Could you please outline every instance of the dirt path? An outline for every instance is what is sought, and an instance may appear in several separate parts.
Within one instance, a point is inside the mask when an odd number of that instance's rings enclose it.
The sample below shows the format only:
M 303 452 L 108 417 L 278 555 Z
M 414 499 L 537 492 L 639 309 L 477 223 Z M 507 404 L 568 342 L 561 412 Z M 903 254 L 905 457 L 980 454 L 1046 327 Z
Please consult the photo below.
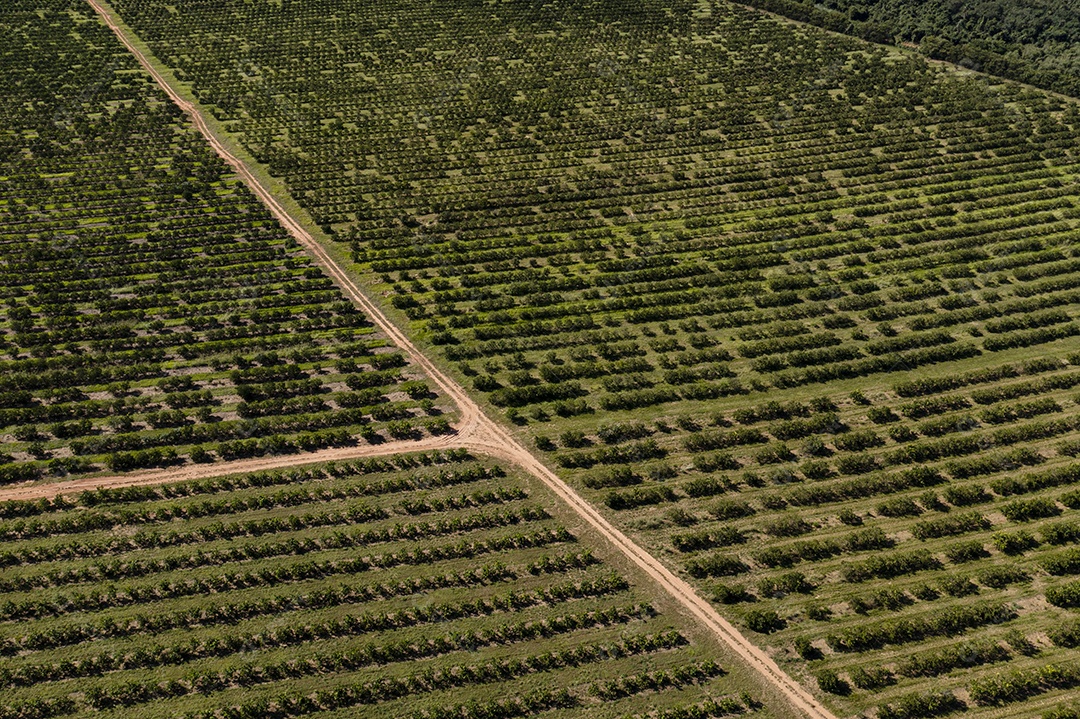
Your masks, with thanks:
M 463 444 L 457 435 L 445 435 L 438 437 L 427 437 L 419 441 L 399 441 L 373 445 L 365 445 L 326 449 L 308 453 L 255 458 L 222 463 L 192 464 L 171 468 L 155 469 L 112 476 L 99 476 L 42 484 L 4 487 L 0 491 L 0 501 L 18 500 L 30 501 L 102 488 L 108 489 L 135 486 L 163 484 L 242 473 L 272 470 L 330 461 L 342 461 L 407 453 L 462 448 Z
M 176 481 L 192 477 L 291 466 L 309 462 L 383 455 L 409 451 L 462 447 L 476 453 L 499 457 L 532 473 L 727 645 L 733 652 L 774 686 L 799 712 L 812 719 L 835 719 L 834 715 L 788 675 L 763 651 L 755 646 L 686 583 L 610 523 L 600 513 L 511 436 L 507 430 L 486 416 L 464 389 L 429 361 L 359 288 L 326 250 L 292 217 L 239 159 L 233 156 L 209 128 L 197 107 L 179 95 L 133 44 L 99 0 L 87 1 L 167 94 L 185 112 L 218 153 L 236 171 L 279 220 L 313 256 L 388 337 L 399 346 L 458 407 L 461 415 L 456 434 L 421 441 L 334 449 L 307 455 L 267 458 L 181 468 L 142 474 L 87 480 L 92 486 L 119 486 Z M 52 485 L 54 493 L 73 491 L 80 480 Z M 13 489 L 0 493 L 4 500 Z

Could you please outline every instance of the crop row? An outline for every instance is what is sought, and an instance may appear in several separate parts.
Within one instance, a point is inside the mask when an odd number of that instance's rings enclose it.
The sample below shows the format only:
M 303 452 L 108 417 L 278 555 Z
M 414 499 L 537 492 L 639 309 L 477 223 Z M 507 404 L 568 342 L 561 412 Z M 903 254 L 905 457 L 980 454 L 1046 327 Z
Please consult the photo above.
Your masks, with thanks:
M 405 713 L 437 699 L 446 712 L 477 706 L 474 692 L 483 685 L 517 696 L 516 682 L 527 678 L 533 688 L 564 693 L 584 710 L 601 706 L 569 669 L 579 667 L 595 681 L 641 676 L 636 691 L 669 692 L 695 704 L 729 681 L 710 659 L 713 650 L 696 642 L 665 614 L 651 606 L 634 584 L 551 520 L 519 477 L 494 464 L 458 454 L 395 457 L 189 481 L 178 484 L 93 491 L 72 497 L 3 506 L 6 521 L 68 527 L 62 538 L 12 539 L 7 550 L 26 559 L 8 566 L 9 595 L 2 608 L 5 708 L 9 715 L 62 716 L 101 710 L 134 716 L 150 711 L 214 715 L 222 711 L 303 714 L 324 710 L 331 700 L 296 688 L 316 676 L 321 690 L 352 707 L 393 701 Z M 205 542 L 225 526 L 210 509 L 230 507 L 265 524 L 265 530 L 234 536 L 251 538 L 177 554 L 168 548 Z M 385 501 L 399 513 L 439 511 L 433 520 L 391 524 L 376 517 L 351 519 L 333 506 L 356 501 Z M 167 525 L 144 527 L 131 537 L 113 537 L 115 525 L 71 521 L 89 514 L 136 520 L 169 515 Z M 394 542 L 383 555 L 356 554 L 364 545 Z M 471 508 L 470 497 L 504 500 L 508 506 Z M 295 520 L 326 514 L 325 531 Z M 118 556 L 102 559 L 95 551 L 107 545 Z M 58 590 L 50 587 L 78 581 L 80 586 Z M 505 648 L 516 647 L 514 659 L 506 659 Z
M 357 435 L 379 442 L 389 424 L 407 422 L 393 434 L 403 437 L 419 433 L 436 399 L 419 376 L 355 308 L 336 293 L 332 284 L 174 110 L 103 25 L 54 10 L 46 19 L 13 6 L 5 16 L 14 55 L 0 67 L 5 86 L 19 87 L 0 110 L 10 134 L 4 141 L 5 169 L 0 180 L 0 293 L 7 301 L 0 318 L 3 376 L 0 424 L 7 432 L 0 447 L 0 481 L 10 482 L 103 468 L 118 471 L 237 455 L 230 442 L 257 440 L 256 453 L 288 453 L 352 443 Z M 335 375 L 320 364 L 342 360 L 348 353 L 355 357 Z M 379 389 L 360 398 L 342 391 L 355 385 Z M 304 397 L 292 396 L 303 381 L 311 383 Z M 92 88 L 73 100 L 71 87 Z

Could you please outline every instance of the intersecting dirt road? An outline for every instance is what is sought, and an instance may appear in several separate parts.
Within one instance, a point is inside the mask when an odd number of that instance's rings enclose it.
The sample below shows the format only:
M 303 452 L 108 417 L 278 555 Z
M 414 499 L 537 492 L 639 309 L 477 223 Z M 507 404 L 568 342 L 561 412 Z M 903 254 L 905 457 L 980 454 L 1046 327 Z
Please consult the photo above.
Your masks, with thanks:
M 686 583 L 618 529 L 498 424 L 489 418 L 461 386 L 435 366 L 367 296 L 318 241 L 279 202 L 240 159 L 235 156 L 210 129 L 198 107 L 181 96 L 158 71 L 99 0 L 87 1 L 167 95 L 189 116 L 197 129 L 306 250 L 316 259 L 340 287 L 411 360 L 459 408 L 460 418 L 453 434 L 411 442 L 396 442 L 331 449 L 309 454 L 252 459 L 220 464 L 197 465 L 110 477 L 100 477 L 26 487 L 13 487 L 0 490 L 0 500 L 41 498 L 88 489 L 164 483 L 237 472 L 256 471 L 331 460 L 343 460 L 408 452 L 459 448 L 505 460 L 534 475 L 609 542 L 655 582 L 788 700 L 794 710 L 811 719 L 836 719 L 834 715 L 786 673 L 763 651 L 755 646 Z

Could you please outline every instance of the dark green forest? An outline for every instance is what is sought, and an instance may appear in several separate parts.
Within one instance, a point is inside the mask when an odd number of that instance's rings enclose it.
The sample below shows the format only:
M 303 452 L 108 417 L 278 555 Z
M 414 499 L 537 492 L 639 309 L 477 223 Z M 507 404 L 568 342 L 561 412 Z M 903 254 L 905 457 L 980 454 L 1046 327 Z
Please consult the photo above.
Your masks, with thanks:
M 826 0 L 818 4 L 808 0 L 747 0 L 747 4 L 831 29 L 878 42 L 916 43 L 924 53 L 933 58 L 958 63 L 983 71 L 1080 97 L 1080 4 L 1072 0 L 918 0 Z

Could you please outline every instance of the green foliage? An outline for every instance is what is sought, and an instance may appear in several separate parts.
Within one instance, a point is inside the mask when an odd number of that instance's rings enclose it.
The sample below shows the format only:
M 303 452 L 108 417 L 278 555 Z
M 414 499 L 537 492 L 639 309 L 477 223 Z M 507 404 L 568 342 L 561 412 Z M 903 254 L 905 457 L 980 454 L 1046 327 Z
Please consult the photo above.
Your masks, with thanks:
M 712 554 L 692 559 L 685 564 L 690 575 L 696 578 L 731 576 L 744 573 L 749 570 L 748 566 L 736 557 L 720 554 Z
M 1061 622 L 1056 624 L 1049 629 L 1047 633 L 1052 642 L 1059 647 L 1072 648 L 1080 647 L 1080 622 L 1073 620 Z
M 951 514 L 929 520 L 920 521 L 913 524 L 911 530 L 915 537 L 922 540 L 950 536 L 988 529 L 991 525 L 989 520 L 982 515 L 974 512 Z
M 1049 603 L 1058 607 L 1069 608 L 1080 606 L 1080 582 L 1069 582 L 1069 583 L 1047 587 L 1046 592 L 1046 598 Z
M 687 573 L 721 604 L 736 603 L 786 647 L 788 630 L 775 621 L 818 592 L 805 619 L 827 622 L 859 660 L 825 654 L 818 669 L 844 665 L 846 684 L 872 691 L 887 682 L 878 648 L 957 634 L 1008 619 L 1003 590 L 1030 622 L 1034 540 L 1012 529 L 996 547 L 1015 558 L 984 557 L 978 533 L 999 505 L 1040 525 L 1031 531 L 1063 549 L 1070 531 L 1048 528 L 1036 499 L 1080 506 L 1077 469 L 1046 449 L 1076 434 L 1070 391 L 1080 375 L 1063 363 L 1080 290 L 1074 246 L 1077 111 L 1060 101 L 1010 84 L 994 84 L 724 3 L 621 6 L 615 2 L 437 3 L 420 12 L 401 0 L 337 1 L 330 15 L 311 3 L 185 3 L 176 18 L 148 0 L 115 0 L 114 5 L 163 61 L 185 78 L 201 103 L 354 261 L 360 281 L 526 434 L 538 432 L 568 481 L 613 508 L 616 523 L 651 546 L 682 550 Z M 132 291 L 87 274 L 45 276 L 48 260 L 21 248 L 53 243 L 35 228 L 51 206 L 84 206 L 53 162 L 106 130 L 165 107 L 158 98 L 135 103 L 136 73 L 126 73 L 88 107 L 93 130 L 64 134 L 31 91 L 47 74 L 21 70 L 0 135 L 0 228 L 16 267 L 0 285 L 5 353 L 0 421 L 69 433 L 12 441 L 0 482 L 47 467 L 27 459 L 27 441 L 61 474 L 69 446 L 94 459 L 167 447 L 207 447 L 234 458 L 448 430 L 415 370 L 347 306 L 223 170 L 215 179 L 181 128 L 152 143 L 153 163 L 118 152 L 91 188 L 113 200 L 146 193 L 152 204 L 122 202 L 105 235 L 92 215 L 79 225 L 79 252 L 139 264 L 168 290 L 159 297 L 139 273 Z M 536 556 L 489 579 L 513 584 L 526 574 L 555 588 L 559 571 L 596 572 L 579 551 L 547 549 L 572 537 L 525 527 L 552 519 L 519 508 L 501 480 L 488 490 L 395 499 L 370 516 L 358 503 L 382 495 L 332 496 L 324 507 L 288 514 L 299 540 L 336 521 L 339 503 L 357 510 L 339 536 L 423 543 L 439 556 L 394 548 L 405 574 L 425 576 L 428 564 L 532 547 Z M 523 677 L 603 655 L 599 647 L 581 654 L 531 655 L 502 664 L 447 659 L 448 690 L 476 677 Z M 266 691 L 267 703 L 234 708 L 253 715 L 354 702 L 373 688 L 349 684 L 339 696 Z M 651 667 L 604 677 L 600 660 L 587 673 L 620 697 L 677 684 Z M 892 699 L 884 714 L 928 716 L 957 707 L 919 694 Z M 223 520 L 211 530 L 246 547 L 282 525 Z M 526 707 L 509 703 L 432 707 L 431 712 L 507 715 Z M 318 550 L 274 540 L 278 555 L 257 556 L 261 570 Z M 83 512 L 109 542 L 129 541 L 112 514 Z M 480 634 L 442 641 L 441 629 L 424 627 L 432 651 L 449 656 Z M 247 590 L 207 581 L 194 569 L 207 602 Z M 599 618 L 622 643 L 638 635 L 616 612 Z M 203 680 L 236 687 L 269 671 L 254 662 L 250 672 Z M 77 36 L 58 21 L 22 45 Z M 381 550 L 344 542 L 352 570 Z M 584 612 L 533 632 L 591 626 Z M 970 681 L 976 661 L 939 682 L 954 689 Z M 146 349 L 165 352 L 107 364 L 101 356 Z M 77 307 L 74 316 L 46 289 L 56 280 Z M 386 692 L 418 689 L 394 667 Z M 873 699 L 857 692 L 840 708 L 865 713 Z M 710 581 L 736 573 L 759 595 Z M 173 198 L 152 193 L 159 168 L 173 185 Z M 969 612 L 973 590 L 1002 612 Z M 656 709 L 677 718 L 722 709 L 714 707 Z M 942 581 L 941 553 L 966 569 Z M 11 516 L 3 531 L 46 531 Z M 143 684 L 143 692 L 175 691 L 187 683 Z M 64 346 L 85 328 L 84 357 Z M 499 604 L 499 625 L 527 633 Z M 497 540 L 471 541 L 481 525 L 501 533 Z M 82 55 L 47 61 L 66 73 Z M 986 488 L 960 487 L 955 480 L 984 476 Z M 517 584 L 484 595 L 511 601 Z M 103 705 L 135 690 L 92 695 Z M 134 530 L 138 536 L 165 536 L 152 525 Z M 171 382 L 173 366 L 199 370 Z M 146 348 L 181 335 L 192 343 Z M 42 611 L 63 611 L 68 591 Z M 883 581 L 926 570 L 925 580 Z M 852 607 L 832 617 L 825 603 Z
M 1006 622 L 1016 616 L 1015 610 L 1001 603 L 987 602 L 936 610 L 917 618 L 907 619 L 893 619 L 855 627 L 825 637 L 833 651 L 852 652 L 861 652 L 888 645 L 897 645 L 921 641 L 928 637 L 957 635 L 969 629 Z
M 754 609 L 743 614 L 743 619 L 747 627 L 755 632 L 766 634 L 774 632 L 784 628 L 787 622 L 779 616 L 776 611 Z
M 836 695 L 845 696 L 851 693 L 851 689 L 849 684 L 838 676 L 835 671 L 826 669 L 819 672 L 814 676 L 820 689 L 827 693 Z
M 724 604 L 734 604 L 753 601 L 755 597 L 746 591 L 745 587 L 738 585 L 714 584 L 713 597 L 714 601 Z
M 734 544 L 740 544 L 746 541 L 746 536 L 739 530 L 733 527 L 720 527 L 713 530 L 706 530 L 676 535 L 671 539 L 674 546 L 679 552 L 689 552 L 718 547 L 730 546 Z
M 999 532 L 994 534 L 991 539 L 995 547 L 1004 554 L 1012 556 L 1018 555 L 1029 550 L 1039 546 L 1039 541 L 1027 531 L 1023 530 L 1019 530 L 1014 532 Z
M 946 60 L 1073 95 L 1080 95 L 1080 62 L 1070 50 L 1080 39 L 1080 28 L 1074 8 L 1065 0 L 1036 0 L 1023 4 L 1001 3 L 985 0 L 965 4 L 963 12 L 958 14 L 946 0 L 914 3 L 903 0 L 872 0 L 865 2 L 834 0 L 826 5 L 809 5 L 793 0 L 753 0 L 752 5 L 837 31 L 854 35 L 876 42 L 892 43 L 894 38 L 920 44 L 921 51 L 930 57 Z
M 813 530 L 814 526 L 795 513 L 779 514 L 767 522 L 761 525 L 761 531 L 775 537 L 791 537 L 803 535 Z
M 1028 500 L 1015 500 L 1004 505 L 1000 509 L 1009 521 L 1030 521 L 1036 519 L 1061 515 L 1061 509 L 1051 500 L 1047 498 L 1036 498 Z
M 966 709 L 966 704 L 950 692 L 916 693 L 911 693 L 903 695 L 897 699 L 878 708 L 878 715 L 880 719 L 921 719 L 925 717 L 932 717 L 943 716 Z
M 997 589 L 1001 589 L 1013 584 L 1027 583 L 1031 581 L 1031 575 L 1026 571 L 1017 567 L 1003 566 L 993 566 L 980 571 L 976 576 L 979 582 L 985 586 Z
M 651 486 L 620 492 L 611 492 L 605 497 L 604 502 L 609 508 L 617 510 L 628 510 L 650 505 L 674 501 L 676 497 L 673 490 L 669 487 L 661 487 Z
M 283 713 L 304 714 L 312 693 L 289 686 L 297 680 L 318 678 L 318 706 L 362 711 L 391 699 L 405 713 L 439 711 L 448 716 L 513 716 L 557 709 L 574 710 L 585 698 L 575 684 L 556 679 L 541 695 L 513 690 L 512 698 L 484 703 L 468 701 L 470 690 L 527 677 L 555 678 L 577 668 L 618 696 L 674 690 L 696 703 L 723 685 L 724 670 L 701 653 L 622 578 L 535 504 L 519 477 L 455 451 L 368 459 L 174 483 L 100 489 L 54 500 L 3 504 L 2 592 L 13 599 L 0 610 L 5 621 L 18 621 L 21 630 L 4 638 L 0 652 L 27 660 L 4 669 L 7 712 L 19 716 L 126 711 L 142 714 L 151 706 L 175 714 L 181 701 L 198 696 L 214 715 L 230 688 L 239 683 L 252 692 L 227 701 L 236 715 L 265 716 L 269 695 Z M 443 656 L 455 657 L 438 676 L 416 668 L 416 662 Z M 59 683 L 80 688 L 74 699 L 40 699 Z M 182 671 L 189 682 L 163 682 L 150 676 L 162 671 Z M 716 700 L 706 716 L 719 716 L 742 704 Z M 80 662 L 51 660 L 45 653 L 81 652 Z M 137 622 L 115 622 L 116 610 L 138 614 Z M 460 689 L 462 698 L 447 702 L 435 691 Z M 49 625 L 58 620 L 72 622 L 70 631 L 57 632 Z M 154 652 L 122 646 L 148 640 Z M 297 664 L 293 652 L 310 653 L 313 661 Z M 421 643 L 400 631 L 422 632 Z M 364 671 L 381 679 L 356 679 Z
M 948 673 L 957 668 L 969 667 L 1006 661 L 1012 657 L 1009 651 L 998 643 L 989 641 L 976 641 L 956 644 L 932 651 L 928 651 L 910 655 L 901 662 L 898 671 L 901 676 L 912 677 L 933 677 Z
M 758 593 L 764 597 L 782 597 L 789 594 L 809 594 L 813 592 L 814 586 L 801 572 L 790 572 L 761 580 L 758 584 Z
M 1080 685 L 1080 668 L 1071 665 L 1047 664 L 1036 669 L 1028 670 L 1017 670 L 1003 674 L 976 679 L 968 686 L 972 700 L 978 705 L 1001 705 L 1017 702 L 1042 693 L 1056 689 L 1068 689 Z
M 877 690 L 895 683 L 896 679 L 891 671 L 884 668 L 872 667 L 868 668 L 860 667 L 856 667 L 849 672 L 851 681 L 857 688 L 865 690 Z

